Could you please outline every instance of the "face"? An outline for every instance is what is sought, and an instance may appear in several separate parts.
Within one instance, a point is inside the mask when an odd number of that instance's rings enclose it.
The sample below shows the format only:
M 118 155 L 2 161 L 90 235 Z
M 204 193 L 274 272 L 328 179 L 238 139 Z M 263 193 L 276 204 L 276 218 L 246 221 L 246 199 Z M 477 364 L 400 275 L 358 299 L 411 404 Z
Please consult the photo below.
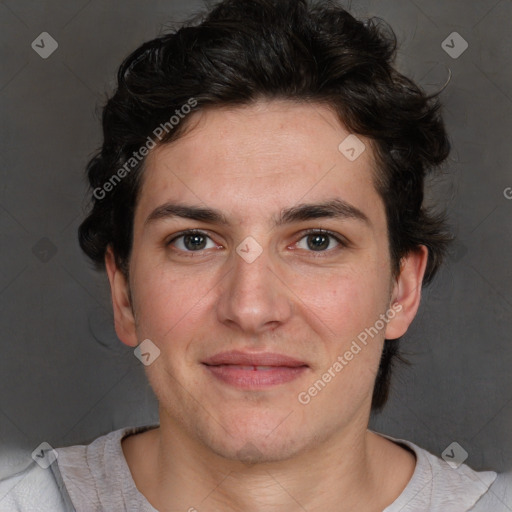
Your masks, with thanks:
M 421 282 L 423 259 L 412 260 L 400 279 L 392 278 L 384 204 L 374 186 L 375 165 L 369 140 L 359 137 L 366 149 L 352 162 L 337 147 L 350 134 L 326 106 L 272 101 L 251 106 L 196 112 L 188 134 L 170 144 L 158 147 L 147 158 L 142 188 L 135 214 L 129 284 L 106 258 L 113 292 L 117 333 L 124 342 L 133 346 L 148 338 L 160 349 L 160 356 L 145 369 L 161 406 L 161 420 L 183 432 L 200 445 L 227 458 L 253 460 L 284 460 L 348 431 L 359 432 L 366 429 L 374 383 L 384 338 L 398 337 L 405 331 L 417 308 L 417 293 L 409 292 Z M 401 299 L 404 305 L 388 313 L 395 302 Z M 131 306 L 126 299 L 128 287 L 132 298 Z

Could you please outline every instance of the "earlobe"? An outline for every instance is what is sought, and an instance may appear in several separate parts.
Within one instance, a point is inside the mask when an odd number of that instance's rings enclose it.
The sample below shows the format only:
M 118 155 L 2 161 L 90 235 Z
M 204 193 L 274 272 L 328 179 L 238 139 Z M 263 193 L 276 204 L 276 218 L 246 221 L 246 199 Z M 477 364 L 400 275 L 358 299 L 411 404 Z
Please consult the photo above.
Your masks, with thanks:
M 423 276 L 424 276 L 428 258 L 428 249 L 422 245 L 402 258 L 401 262 L 400 273 L 395 282 L 392 293 L 390 306 L 396 303 L 400 305 L 399 312 L 394 315 L 389 321 L 386 328 L 385 339 L 396 339 L 402 336 L 406 332 L 413 320 L 418 310 L 420 304 Z
M 136 334 L 135 323 L 130 296 L 129 285 L 125 275 L 117 266 L 112 248 L 108 246 L 105 256 L 105 266 L 110 284 L 116 334 L 125 345 L 136 347 L 138 343 Z

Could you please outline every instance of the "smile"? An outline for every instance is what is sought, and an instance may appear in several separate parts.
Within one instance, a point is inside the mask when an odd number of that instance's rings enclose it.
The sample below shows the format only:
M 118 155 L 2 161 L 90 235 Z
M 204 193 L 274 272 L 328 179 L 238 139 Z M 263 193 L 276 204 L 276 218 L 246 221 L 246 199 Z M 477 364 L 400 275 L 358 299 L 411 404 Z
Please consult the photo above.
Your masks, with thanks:
M 305 362 L 284 355 L 271 353 L 254 353 L 239 351 L 232 351 L 219 353 L 203 362 L 204 367 L 213 378 L 226 384 L 242 389 L 261 389 L 291 382 L 303 374 L 309 367 Z

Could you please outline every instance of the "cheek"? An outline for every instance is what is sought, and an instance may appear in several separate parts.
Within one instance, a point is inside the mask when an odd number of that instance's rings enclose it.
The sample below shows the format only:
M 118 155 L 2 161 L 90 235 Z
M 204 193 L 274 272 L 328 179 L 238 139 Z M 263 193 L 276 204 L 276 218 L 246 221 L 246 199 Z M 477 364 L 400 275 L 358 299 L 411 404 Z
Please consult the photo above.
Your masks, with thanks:
M 344 338 L 356 335 L 362 330 L 373 325 L 380 314 L 385 312 L 387 307 L 388 293 L 387 274 L 368 264 L 354 268 L 338 268 L 329 273 L 322 276 L 317 276 L 313 279 L 305 274 L 297 275 L 295 279 L 294 291 L 307 307 L 318 316 L 329 330 L 335 334 L 340 334 Z
M 145 271 L 141 271 L 134 278 L 133 287 L 136 300 L 135 306 L 137 323 L 137 330 L 139 337 L 148 337 L 158 345 L 163 345 L 165 340 L 172 339 L 177 341 L 182 339 L 186 332 L 196 325 L 210 288 L 205 280 L 199 277 L 184 276 L 176 272 L 164 271 L 156 266 L 148 266 L 144 267 L 140 264 L 139 269 L 145 268 Z

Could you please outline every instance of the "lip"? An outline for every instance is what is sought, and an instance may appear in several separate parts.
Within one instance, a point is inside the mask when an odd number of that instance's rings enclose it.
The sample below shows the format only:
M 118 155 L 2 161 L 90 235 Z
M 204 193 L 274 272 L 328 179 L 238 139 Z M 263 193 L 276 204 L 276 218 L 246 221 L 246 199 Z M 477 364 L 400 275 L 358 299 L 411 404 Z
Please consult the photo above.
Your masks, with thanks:
M 260 353 L 236 351 L 220 352 L 202 362 L 204 367 L 214 378 L 232 386 L 243 389 L 262 389 L 293 381 L 306 371 L 309 367 L 305 362 L 282 354 L 274 353 Z
M 295 367 L 308 366 L 305 362 L 282 354 L 266 352 L 247 352 L 235 350 L 218 353 L 202 362 L 205 364 L 213 366 L 222 365 L 257 366 Z

